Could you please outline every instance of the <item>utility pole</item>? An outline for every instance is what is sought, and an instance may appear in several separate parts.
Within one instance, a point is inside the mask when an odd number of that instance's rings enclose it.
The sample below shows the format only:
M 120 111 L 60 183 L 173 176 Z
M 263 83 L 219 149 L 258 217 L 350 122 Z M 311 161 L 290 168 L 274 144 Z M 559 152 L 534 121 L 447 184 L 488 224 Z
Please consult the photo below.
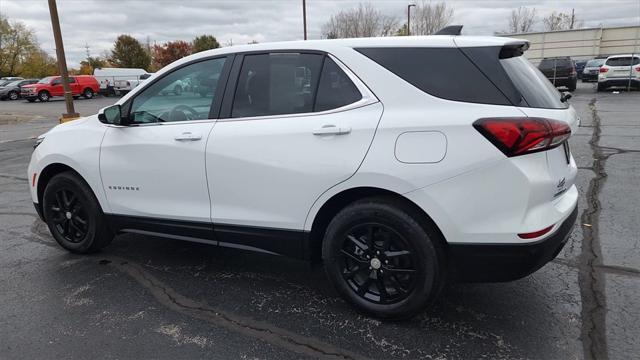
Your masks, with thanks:
M 307 40 L 307 26 L 306 7 L 306 0 L 302 0 L 303 12 L 303 26 L 304 40 Z
M 56 53 L 59 70 L 61 75 L 65 98 L 67 112 L 63 114 L 60 120 L 61 123 L 79 118 L 79 114 L 75 112 L 73 101 L 72 93 L 69 86 L 69 81 L 67 68 L 59 20 L 56 3 L 56 0 L 48 0 L 49 7 L 53 31 L 56 47 Z
M 415 4 L 410 4 L 408 5 L 407 6 L 407 36 L 410 36 L 410 15 L 411 7 L 415 7 L 417 5 Z

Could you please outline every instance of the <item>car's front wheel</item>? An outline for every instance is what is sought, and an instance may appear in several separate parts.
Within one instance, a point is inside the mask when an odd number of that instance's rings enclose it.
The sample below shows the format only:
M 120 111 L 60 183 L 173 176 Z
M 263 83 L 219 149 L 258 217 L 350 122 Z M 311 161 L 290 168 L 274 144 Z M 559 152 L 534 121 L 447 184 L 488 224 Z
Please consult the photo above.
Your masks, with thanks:
M 53 177 L 45 188 L 42 207 L 45 220 L 53 237 L 61 246 L 71 252 L 78 253 L 89 253 L 94 252 L 108 245 L 113 240 L 113 235 L 108 226 L 98 202 L 90 188 L 79 176 L 72 172 L 63 172 Z
M 11 91 L 8 96 L 9 99 L 12 100 L 17 100 L 19 97 L 19 93 L 15 91 Z
M 38 95 L 38 99 L 42 102 L 46 102 L 50 100 L 50 95 L 48 91 L 41 91 Z
M 420 214 L 400 202 L 385 198 L 372 198 L 356 202 L 348 206 L 338 213 L 330 223 L 325 234 L 322 252 L 327 274 L 340 294 L 362 312 L 379 318 L 392 319 L 406 318 L 423 310 L 438 294 L 444 279 L 444 257 L 437 239 L 438 233 L 419 218 Z

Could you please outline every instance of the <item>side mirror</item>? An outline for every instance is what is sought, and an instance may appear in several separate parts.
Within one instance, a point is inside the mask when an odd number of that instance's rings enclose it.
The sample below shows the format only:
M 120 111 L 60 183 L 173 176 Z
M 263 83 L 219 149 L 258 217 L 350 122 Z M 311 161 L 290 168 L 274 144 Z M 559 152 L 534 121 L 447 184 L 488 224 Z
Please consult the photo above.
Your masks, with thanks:
M 119 105 L 114 105 L 101 109 L 98 114 L 98 118 L 100 122 L 107 124 L 118 125 L 122 125 L 121 106 Z

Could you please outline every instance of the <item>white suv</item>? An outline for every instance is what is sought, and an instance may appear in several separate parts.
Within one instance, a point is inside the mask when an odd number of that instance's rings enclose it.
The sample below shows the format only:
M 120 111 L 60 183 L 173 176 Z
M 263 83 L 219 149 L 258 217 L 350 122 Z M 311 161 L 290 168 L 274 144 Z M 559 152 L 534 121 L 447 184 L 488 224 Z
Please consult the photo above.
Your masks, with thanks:
M 136 233 L 206 243 L 324 262 L 327 273 L 341 295 L 363 312 L 383 318 L 407 317 L 423 309 L 438 293 L 445 281 L 506 281 L 524 277 L 554 258 L 565 242 L 576 220 L 578 192 L 574 183 L 577 171 L 566 141 L 579 122 L 574 110 L 548 80 L 521 55 L 528 46 L 527 41 L 493 37 L 432 36 L 290 42 L 229 47 L 195 54 L 166 67 L 110 107 L 93 116 L 57 126 L 37 140 L 28 171 L 35 207 L 61 246 L 75 253 L 88 253 L 105 247 L 117 233 Z M 171 96 L 161 96 L 173 83 L 187 78 L 208 91 Z
M 603 91 L 612 86 L 621 87 L 632 87 L 640 89 L 640 56 L 636 55 L 617 55 L 608 57 L 604 63 L 599 69 L 598 82 L 597 91 Z

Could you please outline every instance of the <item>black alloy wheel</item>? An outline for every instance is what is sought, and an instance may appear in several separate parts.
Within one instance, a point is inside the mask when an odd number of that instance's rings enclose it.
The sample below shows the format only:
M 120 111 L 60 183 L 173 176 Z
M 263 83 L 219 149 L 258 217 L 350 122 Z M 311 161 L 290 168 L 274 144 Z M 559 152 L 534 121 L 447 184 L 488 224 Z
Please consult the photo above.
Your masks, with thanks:
M 53 216 L 51 220 L 54 224 L 55 229 L 61 237 L 72 243 L 80 243 L 86 238 L 89 228 L 89 217 L 79 200 L 77 195 L 71 189 L 65 188 L 61 188 L 55 192 L 54 201 L 48 205 Z
M 78 253 L 89 253 L 97 251 L 110 243 L 114 236 L 107 223 L 99 203 L 88 184 L 76 173 L 70 171 L 58 174 L 51 178 L 45 188 L 42 198 L 42 207 L 44 218 L 51 233 L 56 241 L 64 248 L 71 252 Z
M 349 230 L 343 242 L 341 251 L 342 259 L 342 277 L 351 289 L 363 299 L 378 304 L 393 304 L 405 299 L 414 290 L 417 270 L 414 265 L 417 261 L 416 252 L 402 235 L 390 227 L 380 223 L 367 223 L 358 225 Z
M 443 246 L 444 241 L 434 224 L 421 212 L 403 200 L 387 197 L 373 197 L 354 202 L 338 212 L 327 226 L 322 243 L 322 256 L 327 276 L 343 298 L 365 314 L 384 319 L 403 319 L 414 315 L 425 309 L 437 296 L 445 281 L 445 258 Z

